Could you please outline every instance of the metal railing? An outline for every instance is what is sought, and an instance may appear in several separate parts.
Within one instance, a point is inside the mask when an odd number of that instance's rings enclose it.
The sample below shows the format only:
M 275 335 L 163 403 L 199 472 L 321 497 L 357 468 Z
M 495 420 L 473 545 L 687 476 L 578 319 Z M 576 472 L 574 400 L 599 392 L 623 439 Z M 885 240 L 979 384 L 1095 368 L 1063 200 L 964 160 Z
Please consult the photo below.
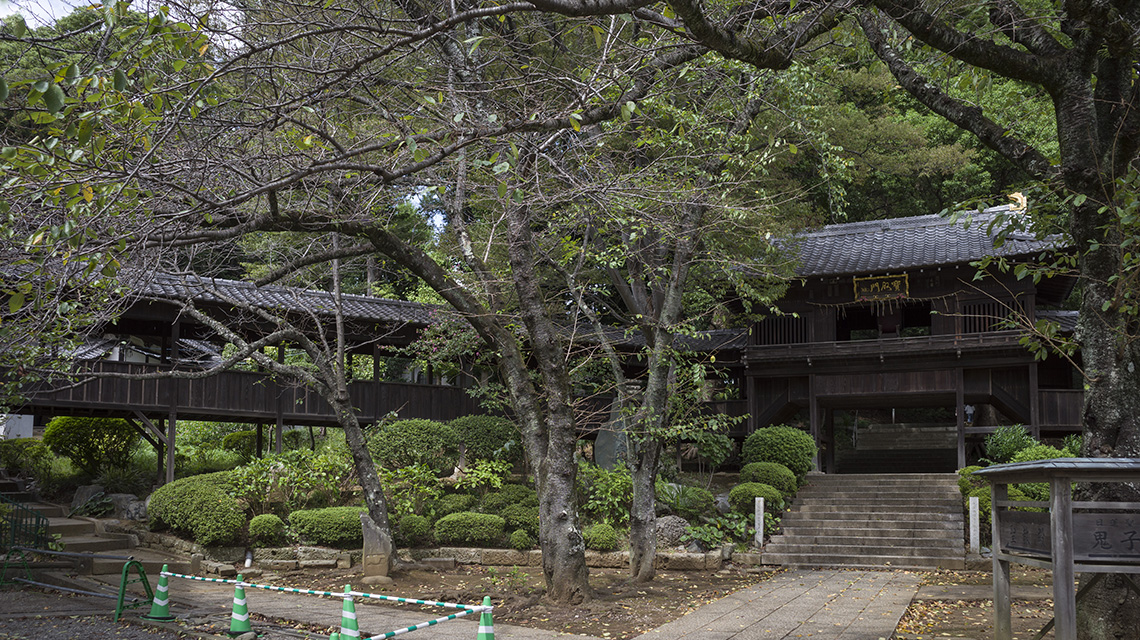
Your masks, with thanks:
M 47 549 L 50 538 L 48 532 L 48 520 L 40 512 L 0 495 L 0 544 L 0 550 L 6 551 L 17 546 L 28 547 L 38 549 Z

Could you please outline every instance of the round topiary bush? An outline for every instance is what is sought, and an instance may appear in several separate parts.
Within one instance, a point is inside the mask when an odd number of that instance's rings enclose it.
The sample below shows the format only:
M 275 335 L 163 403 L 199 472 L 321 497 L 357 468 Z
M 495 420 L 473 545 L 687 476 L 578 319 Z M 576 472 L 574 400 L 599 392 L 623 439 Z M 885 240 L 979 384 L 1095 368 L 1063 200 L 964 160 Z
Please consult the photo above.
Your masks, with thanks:
M 780 491 L 785 497 L 794 495 L 798 489 L 796 475 L 785 465 L 775 462 L 754 462 L 746 465 L 741 469 L 740 478 L 741 483 L 763 483 L 774 487 Z
M 519 427 L 512 421 L 501 416 L 469 415 L 457 418 L 448 423 L 464 444 L 466 452 L 466 462 L 469 464 L 477 460 L 504 460 L 514 463 L 522 462 L 523 456 L 521 434 Z
M 255 457 L 257 440 L 257 435 L 255 430 L 244 430 L 230 433 L 223 437 L 222 442 L 222 448 L 228 451 L 232 451 L 237 453 L 245 460 L 249 460 Z
M 801 480 L 812 467 L 812 461 L 817 451 L 814 441 L 808 433 L 792 427 L 784 426 L 774 426 L 756 430 L 747 437 L 742 448 L 742 461 L 746 464 L 757 462 L 775 462 L 783 465 L 793 472 Z
M 509 505 L 538 506 L 538 497 L 536 491 L 524 485 L 514 484 L 505 484 L 496 491 L 491 492 L 484 496 L 480 506 L 481 510 L 488 513 L 499 513 Z
M 972 477 L 974 473 L 984 467 L 973 465 L 962 468 L 958 472 L 958 484 L 960 491 L 964 496 L 968 496 L 974 489 L 981 488 L 987 488 L 989 485 L 984 479 Z
M 231 544 L 239 541 L 246 522 L 244 511 L 238 501 L 227 494 L 223 487 L 226 483 L 226 471 L 176 480 L 161 487 L 152 494 L 148 506 L 148 513 L 151 529 L 168 528 L 180 533 L 188 534 L 199 544 L 206 546 Z
M 534 545 L 534 541 L 529 533 L 525 530 L 521 529 L 517 529 L 510 535 L 509 542 L 509 546 L 514 549 L 521 551 L 531 549 Z
M 406 544 L 413 545 L 420 544 L 427 541 L 431 533 L 431 523 L 426 517 L 414 514 L 408 514 L 399 520 L 398 533 L 402 541 Z
M 505 521 L 505 528 L 512 531 L 522 529 L 529 533 L 533 537 L 537 538 L 539 531 L 539 510 L 537 506 L 524 506 L 520 504 L 512 504 L 504 508 L 499 514 Z
M 438 518 L 460 512 L 469 511 L 474 508 L 478 500 L 475 496 L 467 494 L 446 494 L 436 500 L 433 506 L 435 515 Z
M 367 509 L 363 507 L 331 507 L 322 509 L 300 510 L 291 512 L 288 517 L 290 525 L 303 542 L 315 545 L 343 548 L 358 547 L 363 544 L 363 530 L 360 518 L 360 513 L 366 513 Z
M 783 507 L 783 497 L 779 490 L 769 485 L 760 483 L 744 483 L 734 487 L 730 491 L 728 500 L 733 510 L 744 515 L 752 515 L 755 511 L 755 498 L 760 497 L 765 498 L 765 511 L 773 511 Z
M 140 438 L 139 434 L 127 421 L 120 419 L 60 416 L 50 421 L 44 430 L 43 443 L 57 455 L 69 458 L 73 464 L 90 474 L 96 474 L 103 467 L 125 467 L 129 462 L 134 448 Z
M 1018 451 L 1009 462 L 1013 463 L 1055 459 L 1069 456 L 1066 452 L 1045 444 L 1036 444 Z M 1050 497 L 1049 485 L 1045 483 L 1021 483 L 1012 486 L 1011 489 L 1016 488 L 1031 500 L 1040 501 L 1048 501 Z
M 249 524 L 249 538 L 254 547 L 268 547 L 279 546 L 285 542 L 285 522 L 275 514 L 261 514 L 253 518 Z
M 583 530 L 583 536 L 587 549 L 605 552 L 612 551 L 617 549 L 619 540 L 616 530 L 610 525 L 606 523 L 599 523 L 588 527 Z
M 451 473 L 458 461 L 459 439 L 455 431 L 447 424 L 425 419 L 401 420 L 381 426 L 370 439 L 368 447 L 377 462 L 389 469 L 397 469 L 418 464 L 425 464 L 437 474 L 443 476 Z
M 438 520 L 434 528 L 435 536 L 440 543 L 447 544 L 486 545 L 496 543 L 503 536 L 505 521 L 502 517 L 491 514 L 468 512 L 460 512 L 448 515 Z

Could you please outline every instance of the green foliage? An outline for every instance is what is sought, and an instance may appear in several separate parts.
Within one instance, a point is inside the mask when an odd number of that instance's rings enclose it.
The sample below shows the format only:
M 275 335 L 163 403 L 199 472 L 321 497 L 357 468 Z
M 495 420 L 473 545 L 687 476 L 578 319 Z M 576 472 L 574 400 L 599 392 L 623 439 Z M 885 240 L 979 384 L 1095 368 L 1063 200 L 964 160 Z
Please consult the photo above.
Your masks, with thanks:
M 497 515 L 471 512 L 460 512 L 450 514 L 441 518 L 435 523 L 434 530 L 436 538 L 441 544 L 455 544 L 478 545 L 494 544 L 502 537 L 505 525 L 505 519 Z
M 527 531 L 532 537 L 537 538 L 539 534 L 539 508 L 536 506 L 526 506 L 519 504 L 511 504 L 502 509 L 499 515 L 505 519 L 505 529 L 510 531 L 521 529 Z
M 1045 460 L 1067 457 L 1067 453 L 1052 446 L 1041 444 L 1037 444 L 1022 449 L 1016 453 L 1010 461 L 1011 463 Z M 1050 497 L 1049 485 L 1045 483 L 1021 483 L 1012 485 L 1011 490 L 1015 488 L 1031 500 L 1038 501 L 1048 501 Z
M 245 514 L 238 501 L 226 493 L 223 487 L 228 485 L 227 473 L 209 474 L 176 480 L 157 489 L 151 496 L 148 508 L 151 529 L 169 528 L 177 532 L 190 535 L 196 543 L 206 546 L 231 544 L 239 541 L 246 522 Z
M 253 460 L 232 472 L 232 478 L 234 495 L 246 502 L 255 513 L 268 513 L 287 514 L 300 508 L 313 508 L 339 504 L 348 495 L 355 478 L 354 467 L 346 451 L 333 449 L 313 452 L 303 448 Z
M 531 549 L 534 545 L 534 540 L 527 530 L 517 529 L 510 534 L 509 541 L 509 546 L 514 549 L 522 551 Z
M 235 469 L 243 464 L 248 458 L 238 452 L 215 448 L 201 448 L 189 451 L 178 445 L 176 455 L 176 473 L 182 477 Z
M 612 551 L 618 548 L 619 540 L 618 534 L 614 527 L 607 523 L 602 522 L 586 527 L 582 533 L 587 549 L 590 549 L 602 552 Z
M 776 488 L 786 497 L 794 495 L 798 489 L 798 485 L 795 474 L 787 467 L 779 463 L 771 462 L 754 462 L 745 465 L 740 471 L 740 481 L 744 483 L 757 482 L 770 485 Z
M 434 514 L 438 518 L 461 512 L 469 511 L 477 504 L 477 497 L 467 494 L 446 494 L 434 502 Z
M 962 468 L 958 472 L 959 477 L 958 484 L 961 494 L 969 496 L 975 489 L 984 488 L 988 488 L 988 482 L 981 478 L 974 478 L 973 473 L 982 469 L 981 466 L 974 465 Z
M 994 432 L 986 437 L 984 446 L 987 459 L 994 464 L 1010 462 L 1019 451 L 1037 444 L 1036 441 L 1023 425 L 999 426 Z
M 226 434 L 221 443 L 223 449 L 234 452 L 242 456 L 243 460 L 250 460 L 254 458 L 256 454 L 256 445 L 257 435 L 255 430 L 244 430 Z
M 665 507 L 673 514 L 690 521 L 694 521 L 715 511 L 715 499 L 711 492 L 700 487 L 658 481 L 655 485 L 656 499 L 659 505 Z
M 285 522 L 275 514 L 260 514 L 251 519 L 249 525 L 249 536 L 251 544 L 255 547 L 269 547 L 280 546 L 285 540 Z
M 38 439 L 30 438 L 20 438 L 18 439 L 6 439 L 0 440 L 0 466 L 8 471 L 12 475 L 28 474 L 33 475 L 39 470 L 41 472 L 50 466 L 52 454 L 51 450 Z
M 800 481 L 812 467 L 812 461 L 816 453 L 816 446 L 810 435 L 796 428 L 785 426 L 773 426 L 756 430 L 746 438 L 742 448 L 742 461 L 746 464 L 758 462 L 776 462 L 790 469 Z
M 108 494 L 117 493 L 124 493 L 142 495 L 150 486 L 150 481 L 139 468 L 132 465 L 121 467 L 110 467 L 102 469 L 95 479 L 95 483 L 104 487 L 104 492 Z
M 480 507 L 483 512 L 499 514 L 508 505 L 535 506 L 539 504 L 537 493 L 528 486 L 516 484 L 505 484 L 497 491 L 489 493 L 483 497 Z
M 103 466 L 124 467 L 129 463 L 131 454 L 140 437 L 137 431 L 124 420 L 118 419 L 61 416 L 50 421 L 45 429 L 43 441 L 55 454 L 69 458 L 76 465 L 87 473 L 96 474 Z
M 459 438 L 453 429 L 446 424 L 430 420 L 416 419 L 399 421 L 381 425 L 371 437 L 368 446 L 375 460 L 385 467 L 394 469 L 419 464 L 428 465 L 436 475 L 444 476 L 451 473 L 458 461 Z
M 500 460 L 478 460 L 463 470 L 461 478 L 455 484 L 456 488 L 485 494 L 488 489 L 502 487 L 505 478 L 510 474 L 513 465 L 509 462 Z
M 400 518 L 397 532 L 401 543 L 410 546 L 416 546 L 428 542 L 430 539 L 432 529 L 431 522 L 424 516 L 413 514 L 407 514 Z
M 307 544 L 340 548 L 360 547 L 363 543 L 363 529 L 359 515 L 367 512 L 367 508 L 349 506 L 307 510 L 297 510 L 288 514 L 288 521 L 293 531 Z
M 729 503 L 734 511 L 747 516 L 755 513 L 755 498 L 762 497 L 765 501 L 765 511 L 775 511 L 783 508 L 783 496 L 779 490 L 769 485 L 758 483 L 743 483 L 732 488 L 729 493 Z
M 632 495 L 632 481 L 629 471 L 623 466 L 610 470 L 585 462 L 579 463 L 576 486 L 579 503 L 585 513 L 602 522 L 613 524 L 623 524 L 628 521 Z
M 416 464 L 393 470 L 381 469 L 379 473 L 385 492 L 389 509 L 399 516 L 412 514 L 423 515 L 426 506 L 443 495 L 443 490 L 438 479 L 432 469 L 425 464 Z M 470 505 L 455 510 L 466 510 Z
M 1065 457 L 1082 457 L 1083 439 L 1082 434 L 1069 434 L 1063 438 L 1063 449 L 1065 452 Z
M 520 429 L 514 422 L 504 417 L 481 415 L 467 415 L 451 421 L 449 425 L 459 436 L 466 448 L 466 457 L 468 461 L 488 460 L 497 460 L 516 464 L 522 462 L 523 450 Z
M 690 525 L 682 536 L 683 541 L 695 541 L 707 550 L 717 548 L 727 543 L 745 543 L 751 541 L 754 536 L 754 529 L 752 525 L 752 519 L 747 516 L 737 513 L 731 513 L 716 517 L 701 525 Z

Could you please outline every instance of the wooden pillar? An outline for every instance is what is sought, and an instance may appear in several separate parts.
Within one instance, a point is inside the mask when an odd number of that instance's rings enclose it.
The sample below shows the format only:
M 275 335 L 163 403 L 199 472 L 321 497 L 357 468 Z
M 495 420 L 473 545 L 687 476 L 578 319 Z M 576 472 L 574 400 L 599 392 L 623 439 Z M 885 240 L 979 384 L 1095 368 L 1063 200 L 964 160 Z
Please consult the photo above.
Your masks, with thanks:
M 283 391 L 280 384 L 275 383 L 277 392 L 276 401 L 276 419 L 274 436 L 275 436 L 274 452 L 281 455 L 283 448 L 283 402 L 282 397 Z M 277 352 L 277 362 L 283 364 L 285 359 L 285 345 L 278 345 Z
M 993 547 L 992 551 L 994 596 L 994 640 L 1012 640 L 1011 614 L 1010 561 L 1002 559 L 1000 524 L 1002 509 L 999 505 L 999 501 L 1008 500 L 1008 485 L 995 482 L 991 482 L 991 511 Z
M 1029 406 L 1031 427 L 1030 427 L 1032 435 L 1039 440 L 1040 438 L 1040 405 L 1039 394 L 1038 365 L 1036 361 L 1029 365 L 1028 377 L 1029 383 Z
M 824 409 L 824 429 L 825 435 L 824 439 L 827 446 L 824 462 L 826 473 L 837 473 L 836 462 L 836 451 L 835 422 L 834 418 L 835 410 L 831 408 Z
M 955 383 L 956 391 L 955 402 L 956 404 L 955 409 L 957 432 L 957 465 L 958 469 L 963 469 L 966 465 L 965 432 L 965 410 L 964 387 L 964 373 L 962 368 L 955 369 Z
M 175 455 L 176 451 L 175 446 L 176 439 L 177 409 L 172 407 L 167 420 L 167 431 L 166 435 L 167 439 L 166 448 L 166 483 L 173 482 L 175 475 Z
M 156 486 L 160 486 L 165 483 L 166 479 L 165 468 L 166 464 L 165 455 L 165 446 L 164 442 L 160 440 L 156 440 L 155 448 L 156 450 Z M 159 429 L 166 434 L 166 425 L 164 419 L 159 419 Z
M 813 464 L 814 468 L 822 470 L 819 452 L 822 447 L 820 409 L 816 393 L 816 376 L 813 374 L 809 376 L 809 417 L 810 431 L 817 448 L 817 452 L 813 459 Z
M 1077 640 L 1076 625 L 1076 598 L 1074 584 L 1075 577 L 1072 532 L 1072 509 L 1071 480 L 1066 477 L 1052 477 L 1050 484 L 1050 510 L 1052 557 L 1052 575 L 1054 599 L 1055 640 Z
M 172 378 L 168 380 L 169 388 L 169 411 L 167 420 L 166 447 L 166 482 L 173 482 L 175 476 L 177 415 L 179 406 L 179 379 Z M 180 362 L 179 342 L 180 338 L 180 323 L 175 321 L 172 325 L 170 340 L 170 351 L 172 368 L 177 368 Z

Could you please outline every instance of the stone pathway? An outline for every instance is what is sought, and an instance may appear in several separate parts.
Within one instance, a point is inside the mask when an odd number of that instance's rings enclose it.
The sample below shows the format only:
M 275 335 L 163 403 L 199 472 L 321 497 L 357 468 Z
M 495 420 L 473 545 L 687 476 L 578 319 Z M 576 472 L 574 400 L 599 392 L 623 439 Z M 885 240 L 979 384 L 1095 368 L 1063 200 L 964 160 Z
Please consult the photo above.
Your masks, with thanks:
M 800 638 L 814 638 L 818 640 L 877 640 L 890 638 L 919 587 L 919 575 L 894 571 L 803 570 L 779 574 L 770 580 L 695 609 L 679 619 L 640 636 L 636 640 L 738 640 Z

